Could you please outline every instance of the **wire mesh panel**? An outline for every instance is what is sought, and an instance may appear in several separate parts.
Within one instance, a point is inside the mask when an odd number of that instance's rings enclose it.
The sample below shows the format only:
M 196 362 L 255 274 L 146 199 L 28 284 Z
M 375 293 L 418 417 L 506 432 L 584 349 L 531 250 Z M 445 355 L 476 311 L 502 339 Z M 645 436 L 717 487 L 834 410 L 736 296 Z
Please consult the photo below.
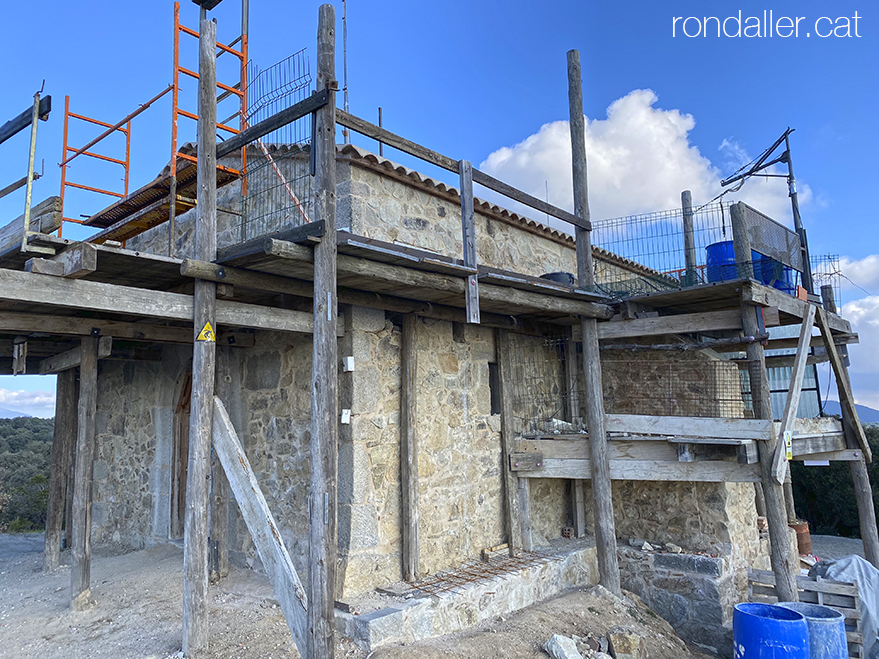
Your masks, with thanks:
M 579 384 L 576 378 L 577 350 L 576 344 L 560 336 L 531 336 L 519 335 L 511 340 L 511 372 L 505 376 L 512 396 L 513 415 L 519 423 L 520 432 L 525 435 L 549 434 L 564 432 L 576 432 L 583 428 L 582 419 L 574 399 L 579 393 Z
M 821 287 L 827 285 L 831 286 L 834 292 L 834 299 L 838 308 L 842 307 L 843 301 L 841 295 L 841 282 L 844 276 L 841 270 L 840 259 L 839 255 L 833 254 L 825 255 L 811 255 L 810 260 L 814 288 L 816 293 L 820 293 Z
M 617 299 L 715 282 L 731 281 L 747 276 L 794 295 L 802 268 L 799 240 L 796 234 L 759 212 L 746 206 L 744 215 L 746 229 L 752 238 L 752 261 L 737 264 L 733 241 L 729 203 L 712 203 L 694 210 L 688 219 L 692 229 L 685 231 L 684 212 L 680 209 L 670 210 L 593 222 L 592 243 L 607 252 L 596 260 L 596 281 L 599 291 Z
M 606 412 L 620 414 L 731 418 L 753 418 L 753 407 L 749 389 L 736 364 L 725 360 L 711 359 L 698 355 L 677 355 L 673 356 L 644 354 L 640 359 L 602 359 L 602 369 Z
M 310 169 L 311 118 L 303 117 L 272 132 L 248 146 L 239 241 L 246 240 L 310 222 L 312 214 L 312 179 Z M 309 96 L 312 90 L 312 78 L 308 60 L 303 49 L 269 68 L 259 71 L 253 64 L 249 74 L 247 124 L 253 125 L 276 114 Z

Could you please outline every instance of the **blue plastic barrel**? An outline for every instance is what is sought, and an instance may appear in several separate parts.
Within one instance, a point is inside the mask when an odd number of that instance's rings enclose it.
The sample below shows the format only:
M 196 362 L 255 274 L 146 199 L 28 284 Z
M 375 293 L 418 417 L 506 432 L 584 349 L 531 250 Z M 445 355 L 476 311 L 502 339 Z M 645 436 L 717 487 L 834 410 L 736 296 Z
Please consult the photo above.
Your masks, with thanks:
M 751 255 L 753 267 L 754 278 L 764 284 L 769 285 L 792 295 L 796 294 L 795 270 L 771 258 L 752 250 Z M 734 280 L 738 278 L 734 245 L 733 241 L 722 241 L 711 244 L 706 247 L 706 273 L 708 282 L 718 282 Z
M 844 615 L 838 611 L 828 607 L 814 604 L 795 602 L 782 602 L 777 605 L 797 612 L 805 617 L 809 631 L 811 659 L 847 659 L 848 653 Z
M 755 603 L 742 603 L 735 606 L 733 616 L 733 638 L 735 659 L 810 659 L 809 630 L 805 617 L 796 611 L 779 606 Z

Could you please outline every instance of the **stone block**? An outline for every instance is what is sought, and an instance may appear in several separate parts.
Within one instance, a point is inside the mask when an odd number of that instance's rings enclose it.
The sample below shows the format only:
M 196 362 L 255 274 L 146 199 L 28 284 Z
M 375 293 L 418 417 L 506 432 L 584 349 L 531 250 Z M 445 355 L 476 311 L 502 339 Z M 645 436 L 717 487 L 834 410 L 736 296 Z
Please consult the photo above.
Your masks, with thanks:
M 582 659 L 582 655 L 578 650 L 575 641 L 571 638 L 557 634 L 553 634 L 551 638 L 544 644 L 543 650 L 554 659 Z
M 660 589 L 650 589 L 648 593 L 647 601 L 649 602 L 651 608 L 660 616 L 676 628 L 684 624 L 688 619 L 690 615 L 690 604 L 683 596 Z
M 647 649 L 643 637 L 638 634 L 630 627 L 616 626 L 608 630 L 607 635 L 609 652 L 614 659 L 648 659 Z
M 723 561 L 719 558 L 686 554 L 654 554 L 654 564 L 655 568 L 681 572 L 689 572 L 703 574 L 711 576 L 721 576 Z
M 245 388 L 252 391 L 263 390 L 272 390 L 277 388 L 280 380 L 281 357 L 279 351 L 270 351 L 250 355 L 246 362 Z
M 353 551 L 372 548 L 379 544 L 379 528 L 377 514 L 375 506 L 368 504 L 359 504 L 347 506 L 350 516 L 350 524 L 340 523 L 338 531 L 339 545 Z
M 356 331 L 373 332 L 377 332 L 382 331 L 385 327 L 385 310 L 379 309 L 356 306 L 351 306 L 351 328 Z

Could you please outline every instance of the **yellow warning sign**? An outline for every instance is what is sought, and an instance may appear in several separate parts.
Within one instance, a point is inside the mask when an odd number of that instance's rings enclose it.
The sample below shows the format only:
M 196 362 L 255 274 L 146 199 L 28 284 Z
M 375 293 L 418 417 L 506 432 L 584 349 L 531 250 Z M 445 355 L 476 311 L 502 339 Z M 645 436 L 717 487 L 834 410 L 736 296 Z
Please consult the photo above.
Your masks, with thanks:
M 793 457 L 792 450 L 792 431 L 785 431 L 783 437 L 785 448 L 785 453 L 787 461 L 791 461 Z
M 198 335 L 196 341 L 216 342 L 216 338 L 214 330 L 210 323 L 211 322 L 207 322 L 201 331 Z

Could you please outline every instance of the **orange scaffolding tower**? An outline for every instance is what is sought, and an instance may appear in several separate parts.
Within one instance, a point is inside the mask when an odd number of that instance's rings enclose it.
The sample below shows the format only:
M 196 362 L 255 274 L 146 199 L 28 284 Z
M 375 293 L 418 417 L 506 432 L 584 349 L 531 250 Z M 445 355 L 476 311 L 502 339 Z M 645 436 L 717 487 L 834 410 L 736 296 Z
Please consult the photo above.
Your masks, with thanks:
M 181 24 L 179 15 L 180 3 L 175 1 L 174 9 L 172 123 L 171 130 L 171 177 L 169 223 L 169 256 L 173 250 L 172 244 L 175 224 L 178 159 L 188 160 L 193 163 L 197 162 L 197 158 L 189 154 L 181 153 L 178 148 L 178 121 L 181 116 L 198 122 L 198 114 L 180 108 L 179 101 L 180 78 L 181 74 L 198 80 L 198 73 L 179 64 L 180 54 L 179 49 L 181 33 L 199 39 L 199 32 Z M 237 96 L 239 100 L 239 109 L 228 118 L 217 122 L 217 128 L 234 135 L 246 128 L 247 99 L 247 10 L 248 0 L 242 0 L 242 13 L 241 34 L 228 45 L 217 42 L 218 58 L 225 53 L 233 54 L 239 61 L 240 78 L 236 84 L 230 86 L 217 80 L 217 86 L 222 92 L 217 99 L 218 103 L 231 96 Z M 246 169 L 246 148 L 242 148 L 240 171 L 218 164 L 217 168 L 242 177 L 242 194 L 246 193 L 246 179 L 241 175 Z M 227 125 L 237 117 L 238 121 L 238 129 Z M 232 47 L 240 43 L 240 50 L 236 50 Z
M 197 161 L 196 155 L 182 151 L 178 142 L 178 121 L 180 117 L 198 122 L 198 114 L 180 107 L 181 76 L 198 79 L 198 72 L 180 65 L 180 33 L 199 39 L 199 32 L 180 23 L 180 2 L 174 2 L 173 83 L 115 125 L 69 111 L 69 95 L 66 99 L 61 170 L 61 189 L 62 209 L 67 188 L 75 188 L 114 198 L 112 205 L 85 219 L 63 216 L 61 235 L 64 221 L 106 229 L 89 240 L 100 242 L 111 239 L 122 241 L 159 224 L 169 221 L 169 255 L 173 255 L 173 241 L 175 220 L 179 207 L 187 210 L 195 206 L 194 166 Z M 171 91 L 172 104 L 170 175 L 163 175 L 141 188 L 129 194 L 131 120 Z M 248 0 L 242 0 L 241 34 L 229 44 L 217 43 L 217 58 L 228 52 L 238 60 L 239 79 L 231 85 L 218 81 L 218 103 L 232 96 L 238 97 L 238 109 L 228 118 L 218 122 L 218 129 L 233 135 L 246 128 L 247 94 L 247 46 Z M 121 191 L 70 181 L 68 175 L 68 164 L 79 156 L 87 156 L 122 166 L 124 171 L 124 187 Z M 68 142 L 70 120 L 82 121 L 106 128 L 104 132 L 81 148 L 71 147 Z M 93 147 L 107 137 L 117 133 L 125 135 L 125 157 L 115 157 L 93 151 Z M 217 164 L 218 184 L 226 184 L 239 177 L 242 181 L 242 192 L 246 191 L 246 182 L 243 175 L 246 165 L 246 148 L 241 148 L 241 165 L 235 168 Z M 183 187 L 178 195 L 178 175 L 185 171 Z M 230 125 L 237 118 L 238 128 Z M 128 217 L 130 226 L 124 226 Z M 156 203 L 163 198 L 165 203 Z

